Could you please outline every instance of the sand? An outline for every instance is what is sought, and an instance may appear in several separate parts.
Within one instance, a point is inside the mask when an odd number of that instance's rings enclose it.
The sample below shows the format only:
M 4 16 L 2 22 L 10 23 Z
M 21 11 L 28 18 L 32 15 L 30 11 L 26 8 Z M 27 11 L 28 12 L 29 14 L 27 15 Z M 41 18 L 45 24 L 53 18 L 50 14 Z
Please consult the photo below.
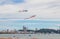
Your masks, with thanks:
M 3 38 L 0 38 L 1 39 L 13 39 L 11 38 L 7 38 L 1 37 Z

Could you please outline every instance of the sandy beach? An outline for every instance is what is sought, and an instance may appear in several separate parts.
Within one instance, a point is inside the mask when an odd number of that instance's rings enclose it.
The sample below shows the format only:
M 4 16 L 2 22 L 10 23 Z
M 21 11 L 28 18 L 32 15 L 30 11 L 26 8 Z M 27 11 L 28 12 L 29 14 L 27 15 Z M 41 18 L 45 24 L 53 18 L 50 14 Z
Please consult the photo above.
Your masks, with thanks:
M 22 38 L 8 38 L 10 37 L 6 38 L 3 37 L 1 38 L 0 39 L 24 39 Z M 33 39 L 38 39 L 36 38 L 30 38 Z
M 1 37 L 0 39 L 11 39 L 13 38 L 9 38 Z

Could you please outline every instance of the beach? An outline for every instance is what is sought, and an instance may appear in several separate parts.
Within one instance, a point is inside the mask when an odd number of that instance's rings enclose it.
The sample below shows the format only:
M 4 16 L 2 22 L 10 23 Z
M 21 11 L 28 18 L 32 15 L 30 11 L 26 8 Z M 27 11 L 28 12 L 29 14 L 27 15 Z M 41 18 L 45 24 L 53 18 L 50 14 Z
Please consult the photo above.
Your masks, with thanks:
M 13 38 L 9 38 L 1 37 L 0 39 L 11 39 Z

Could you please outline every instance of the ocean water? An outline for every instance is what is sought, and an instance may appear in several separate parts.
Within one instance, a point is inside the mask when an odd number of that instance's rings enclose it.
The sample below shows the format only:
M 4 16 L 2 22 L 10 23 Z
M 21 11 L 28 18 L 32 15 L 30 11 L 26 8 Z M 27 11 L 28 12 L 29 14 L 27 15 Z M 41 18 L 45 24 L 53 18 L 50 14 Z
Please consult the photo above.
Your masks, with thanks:
M 10 30 L 15 30 L 13 29 L 19 30 L 23 28 L 23 26 L 27 27 L 29 29 L 35 30 L 35 28 L 42 29 L 43 28 L 56 29 L 60 29 L 60 21 L 51 21 L 47 20 L 49 21 L 43 20 L 0 20 L 0 30 L 5 30 L 9 29 Z M 18 27 L 17 28 L 17 26 L 18 26 Z
M 0 34 L 0 37 L 9 37 L 21 39 L 34 39 L 32 38 L 39 39 L 60 39 L 60 34 Z

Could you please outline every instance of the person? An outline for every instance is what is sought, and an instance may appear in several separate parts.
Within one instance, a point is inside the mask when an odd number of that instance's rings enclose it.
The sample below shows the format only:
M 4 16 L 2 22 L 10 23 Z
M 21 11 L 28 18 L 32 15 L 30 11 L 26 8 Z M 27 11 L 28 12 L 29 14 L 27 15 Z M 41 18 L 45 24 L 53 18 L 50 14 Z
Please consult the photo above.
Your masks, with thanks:
M 13 36 L 13 39 L 16 39 L 16 36 Z

